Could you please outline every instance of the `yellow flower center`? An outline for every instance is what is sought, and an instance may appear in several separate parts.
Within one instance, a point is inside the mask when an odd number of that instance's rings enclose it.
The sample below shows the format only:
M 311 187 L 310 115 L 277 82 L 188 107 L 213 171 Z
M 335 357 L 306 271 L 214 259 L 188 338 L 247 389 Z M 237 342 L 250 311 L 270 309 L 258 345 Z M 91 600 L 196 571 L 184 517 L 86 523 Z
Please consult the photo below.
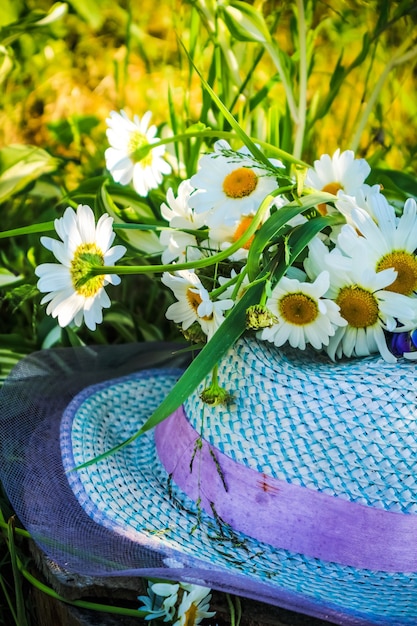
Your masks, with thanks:
M 341 288 L 335 302 L 340 306 L 340 314 L 348 323 L 351 327 L 358 328 L 366 328 L 372 326 L 377 322 L 379 310 L 378 303 L 373 293 L 359 286 L 354 285 Z
M 223 190 L 226 195 L 231 198 L 236 199 L 242 198 L 250 195 L 256 188 L 259 179 L 252 169 L 245 167 L 241 167 L 232 171 L 224 178 L 223 185 Z
M 236 229 L 233 235 L 233 242 L 235 242 L 247 231 L 253 220 L 253 216 L 243 216 Z M 253 234 L 244 245 L 243 248 L 248 250 L 254 238 Z
M 282 297 L 279 302 L 279 310 L 284 320 L 289 323 L 301 326 L 310 324 L 318 317 L 318 307 L 316 301 L 303 293 L 291 293 Z
M 151 150 L 144 155 L 142 151 L 144 147 L 149 145 L 146 135 L 145 135 L 139 131 L 134 131 L 131 135 L 128 144 L 127 149 L 129 156 L 134 163 L 142 162 L 142 167 L 150 166 L 152 163 L 152 159 Z
M 98 246 L 94 243 L 86 244 L 86 243 L 78 246 L 71 262 L 70 271 L 72 283 L 76 292 L 85 297 L 94 297 L 104 284 L 104 276 L 101 275 L 89 277 L 89 272 L 92 266 L 104 266 L 104 257 L 102 252 Z
M 342 185 L 339 184 L 341 183 L 336 182 L 332 182 L 327 184 L 323 187 L 321 191 L 336 195 L 339 190 L 343 189 Z M 326 203 L 322 203 L 317 206 L 317 208 L 321 215 L 323 215 L 323 216 L 327 214 L 327 207 Z
M 406 295 L 410 295 L 417 290 L 417 262 L 416 258 L 413 254 L 406 251 L 393 251 L 381 258 L 377 265 L 377 271 L 381 271 L 385 269 L 392 268 L 397 271 L 397 276 L 393 283 L 385 288 L 386 290 Z
M 202 302 L 202 300 L 201 296 L 190 288 L 188 288 L 186 293 L 186 297 L 188 302 L 190 306 L 195 312 L 198 315 L 197 309 Z M 207 321 L 210 321 L 213 317 L 212 313 L 210 316 L 204 316 L 200 319 L 203 319 Z
M 196 622 L 198 608 L 193 604 L 191 604 L 191 605 L 184 615 L 185 617 L 185 621 L 183 622 L 183 626 L 194 626 Z

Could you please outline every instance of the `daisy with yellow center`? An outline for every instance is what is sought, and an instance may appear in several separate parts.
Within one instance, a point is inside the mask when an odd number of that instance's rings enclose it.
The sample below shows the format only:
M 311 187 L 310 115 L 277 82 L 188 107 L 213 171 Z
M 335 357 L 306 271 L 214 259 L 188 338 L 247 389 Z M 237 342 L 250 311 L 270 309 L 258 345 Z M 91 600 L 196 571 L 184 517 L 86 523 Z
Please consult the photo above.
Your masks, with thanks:
M 267 302 L 267 307 L 278 320 L 276 324 L 262 330 L 259 337 L 274 343 L 278 348 L 288 342 L 292 347 L 304 350 L 308 343 L 318 350 L 328 345 L 330 339 L 335 333 L 337 328 L 346 324 L 340 315 L 338 306 L 332 301 L 322 297 L 327 291 L 329 287 L 329 272 L 323 271 L 314 282 L 302 282 L 297 279 L 283 277 L 276 286 Z
M 237 217 L 233 222 L 209 226 L 209 244 L 207 247 L 214 252 L 225 250 L 238 241 L 248 230 L 252 224 L 255 216 L 253 214 L 247 215 L 244 214 Z M 231 261 L 236 262 L 244 261 L 247 259 L 249 250 L 256 233 L 252 234 L 239 249 L 228 257 Z M 263 214 L 257 230 L 259 230 L 264 222 L 270 217 L 271 213 L 270 208 L 275 206 L 278 210 L 288 202 L 284 199 L 277 197 L 272 201 L 271 206 Z M 304 216 L 298 216 L 288 223 L 293 226 L 306 221 Z
M 381 192 L 381 186 L 377 184 L 372 186 L 364 184 L 356 192 L 354 196 L 348 194 L 344 192 L 340 192 L 335 203 L 337 209 L 345 218 L 347 223 L 353 225 L 351 217 L 353 211 L 359 209 L 363 210 L 375 220 L 377 212 L 386 210 L 388 203 L 385 197 Z
M 343 191 L 347 194 L 353 196 L 359 191 L 370 172 L 370 168 L 367 162 L 363 159 L 355 159 L 354 152 L 350 150 L 342 152 L 338 148 L 331 157 L 327 154 L 322 155 L 319 160 L 314 161 L 313 167 L 308 170 L 305 181 L 305 186 L 319 191 L 323 191 L 337 196 L 339 192 Z M 330 208 L 328 204 L 324 203 L 317 206 L 321 214 L 325 215 L 329 212 Z
M 377 272 L 368 264 L 366 255 L 358 254 L 353 258 L 345 256 L 338 247 L 330 252 L 318 238 L 309 243 L 309 256 L 305 263 L 306 270 L 310 277 L 314 277 L 318 268 L 326 267 L 330 276 L 330 286 L 326 294 L 340 307 L 340 315 L 346 320 L 347 324 L 338 328 L 329 342 L 327 351 L 332 359 L 344 356 L 350 357 L 354 356 L 361 357 L 379 352 L 386 361 L 394 363 L 396 359 L 387 347 L 385 331 L 392 332 L 401 328 L 405 330 L 415 327 L 417 320 L 417 300 L 387 289 L 397 279 L 397 272 L 391 268 Z
M 145 620 L 160 619 L 176 626 L 197 626 L 204 618 L 213 617 L 216 611 L 209 611 L 209 604 L 211 600 L 211 589 L 194 584 L 182 583 L 154 583 L 148 582 L 148 595 L 137 597 L 142 603 L 140 610 L 147 612 Z
M 184 332 L 197 322 L 199 325 L 209 341 L 224 320 L 224 311 L 230 309 L 233 305 L 233 301 L 229 299 L 223 299 L 216 301 L 211 301 L 209 293 L 202 284 L 199 278 L 194 271 L 184 270 L 180 270 L 173 274 L 165 272 L 162 277 L 162 282 L 172 290 L 178 301 L 169 306 L 166 312 L 166 317 L 176 323 L 181 325 Z
M 182 587 L 189 590 L 184 592 L 178 609 L 177 618 L 173 626 L 198 626 L 203 619 L 213 617 L 216 613 L 213 611 L 209 611 L 209 606 L 211 599 L 211 589 L 197 585 L 184 585 L 183 583 Z
M 235 223 L 228 225 L 221 225 L 215 226 L 209 229 L 209 240 L 211 248 L 214 251 L 224 250 L 228 248 L 244 235 L 252 223 L 254 216 L 252 215 L 242 215 Z M 229 260 L 236 262 L 247 259 L 249 249 L 255 235 L 252 235 L 241 248 L 234 253 L 230 255 Z M 269 217 L 269 211 L 266 211 L 263 222 Z
M 417 291 L 417 260 L 415 252 L 417 248 L 417 206 L 414 199 L 409 199 L 405 203 L 401 217 L 397 218 L 393 206 L 380 204 L 376 207 L 375 216 L 376 223 L 369 214 L 362 210 L 353 210 L 351 218 L 354 228 L 347 226 L 343 228 L 338 239 L 338 244 L 347 256 L 363 256 L 376 272 L 379 272 L 392 267 L 396 272 L 396 276 L 393 282 L 386 287 L 387 290 L 408 296 L 416 297 Z
M 223 140 L 215 142 L 214 152 L 203 156 L 199 163 L 199 170 L 190 179 L 191 184 L 196 190 L 190 198 L 190 206 L 194 208 L 196 212 L 206 214 L 206 224 L 211 227 L 234 225 L 243 216 L 254 215 L 264 199 L 269 193 L 277 188 L 276 178 L 270 172 L 257 165 L 246 148 L 233 152 L 229 144 Z M 271 160 L 271 167 L 283 167 L 281 161 Z
M 108 284 L 120 284 L 120 278 L 116 275 L 107 275 L 89 276 L 89 271 L 92 266 L 112 265 L 121 258 L 126 251 L 124 246 L 118 245 L 111 247 L 115 237 L 112 227 L 113 219 L 107 214 L 102 215 L 96 225 L 93 212 L 88 205 L 79 205 L 76 212 L 68 206 L 62 218 L 55 221 L 55 229 L 62 241 L 47 237 L 41 237 L 41 243 L 54 254 L 59 263 L 47 263 L 39 265 L 34 272 L 40 278 L 37 285 L 40 292 L 47 292 L 40 304 L 48 303 L 46 312 L 58 320 L 59 325 L 65 327 L 72 322 L 79 327 L 83 320 L 90 330 L 95 330 L 97 324 L 103 322 L 102 309 L 110 306 L 111 302 L 104 288 Z
M 148 126 L 152 115 L 149 110 L 140 119 L 136 114 L 132 121 L 122 109 L 120 113 L 112 111 L 106 121 L 108 126 L 107 135 L 110 146 L 105 152 L 106 166 L 115 181 L 123 185 L 128 185 L 131 181 L 134 188 L 139 195 L 146 196 L 150 190 L 158 187 L 161 183 L 164 175 L 172 172 L 169 163 L 163 158 L 166 150 L 163 146 L 156 147 L 143 154 L 142 149 L 158 141 L 156 135 L 157 129 L 155 125 Z

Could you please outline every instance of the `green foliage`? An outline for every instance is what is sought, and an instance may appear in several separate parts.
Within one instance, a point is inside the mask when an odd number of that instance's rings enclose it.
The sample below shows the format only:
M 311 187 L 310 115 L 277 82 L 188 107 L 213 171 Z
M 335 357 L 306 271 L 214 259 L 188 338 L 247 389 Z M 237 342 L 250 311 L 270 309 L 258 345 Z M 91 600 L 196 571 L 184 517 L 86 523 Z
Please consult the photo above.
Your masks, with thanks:
M 125 263 L 151 265 L 160 252 L 159 234 L 164 225 L 159 209 L 169 186 L 176 190 L 181 179 L 195 172 L 199 156 L 222 136 L 234 146 L 245 145 L 265 166 L 269 163 L 265 156 L 283 159 L 287 174 L 296 166 L 308 163 L 319 154 L 322 128 L 333 127 L 335 146 L 349 147 L 355 128 L 364 129 L 377 122 L 372 112 L 358 108 L 355 114 L 346 109 L 346 96 L 359 81 L 363 101 L 372 94 L 380 125 L 384 123 L 384 85 L 395 85 L 395 70 L 404 81 L 403 63 L 411 73 L 416 58 L 413 37 L 402 36 L 410 31 L 415 9 L 412 2 L 383 5 L 383 10 L 366 12 L 368 19 L 358 19 L 354 4 L 346 3 L 339 13 L 310 1 L 263 5 L 263 11 L 245 2 L 190 2 L 171 15 L 180 40 L 175 53 L 160 59 L 152 51 L 145 23 L 152 15 L 138 14 L 134 5 L 73 1 L 41 10 L 23 1 L 15 3 L 6 2 L 0 30 L 0 51 L 6 88 L 13 83 L 27 80 L 31 58 L 37 58 L 33 80 L 41 80 L 38 50 L 54 50 L 72 41 L 73 48 L 66 48 L 65 59 L 78 55 L 82 38 L 92 41 L 100 37 L 111 46 L 124 45 L 125 55 L 112 69 L 123 100 L 139 90 L 136 82 L 129 82 L 129 64 L 139 55 L 150 73 L 158 61 L 181 76 L 169 81 L 164 119 L 173 137 L 161 126 L 168 147 L 182 166 L 164 181 L 162 188 L 141 199 L 132 189 L 111 183 L 105 171 L 103 155 L 107 144 L 104 133 L 102 112 L 84 112 L 75 108 L 66 115 L 44 120 L 45 141 L 42 145 L 10 144 L 0 149 L 0 194 L 3 246 L 0 261 L 0 305 L 3 311 L 2 336 L 21 337 L 21 345 L 4 346 L 2 375 L 6 374 L 17 356 L 46 344 L 146 340 L 178 336 L 163 317 L 171 296 L 162 303 L 151 276 L 125 276 L 122 286 L 112 289 L 112 310 L 106 311 L 103 325 L 94 336 L 85 328 L 62 332 L 53 320 L 44 318 L 35 286 L 34 267 L 50 257 L 39 245 L 39 236 L 50 231 L 65 207 L 85 203 L 93 207 L 98 217 L 104 210 L 114 217 L 118 236 L 129 247 Z M 390 148 L 379 145 L 374 152 L 369 144 L 374 180 L 383 184 L 390 199 L 399 206 L 406 196 L 416 197 L 415 178 L 409 169 L 400 173 L 386 163 Z M 259 258 L 267 265 L 269 248 L 287 229 L 271 223 L 260 230 L 251 249 L 249 267 L 252 281 L 260 273 Z M 383 85 L 375 77 L 391 46 L 397 59 L 383 77 Z M 408 163 L 413 163 L 412 138 L 403 138 L 409 145 Z M 200 83 L 199 99 L 195 101 L 196 77 Z M 116 39 L 107 39 L 112 28 Z M 322 49 L 328 50 L 325 66 Z M 401 54 L 396 53 L 401 36 Z M 322 72 L 326 80 L 316 80 Z
M 21 192 L 43 175 L 54 171 L 58 168 L 60 161 L 49 154 L 44 150 L 35 146 L 15 145 L 11 145 L 0 150 L 0 204 L 3 203 L 11 197 Z

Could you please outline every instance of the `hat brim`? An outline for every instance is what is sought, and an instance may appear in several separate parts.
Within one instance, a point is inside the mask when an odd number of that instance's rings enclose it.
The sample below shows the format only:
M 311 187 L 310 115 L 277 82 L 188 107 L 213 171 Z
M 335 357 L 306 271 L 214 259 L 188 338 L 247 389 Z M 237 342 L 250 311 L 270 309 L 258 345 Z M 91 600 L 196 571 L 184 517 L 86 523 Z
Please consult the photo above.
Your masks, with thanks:
M 14 409 L 3 412 L 0 425 L 2 448 L 2 481 L 18 515 L 41 547 L 53 560 L 78 573 L 90 575 L 134 575 L 191 581 L 259 600 L 340 624 L 415 624 L 417 588 L 416 576 L 356 569 L 274 548 L 235 531 L 228 532 L 172 484 L 157 455 L 152 430 L 117 453 L 80 471 L 72 468 L 102 453 L 134 434 L 178 378 L 179 370 L 163 367 L 149 371 L 142 368 L 176 364 L 170 347 L 163 345 L 151 348 L 120 347 L 111 349 L 59 351 L 34 355 L 15 371 L 0 397 L 3 407 L 13 402 Z M 15 438 L 10 436 L 12 418 L 14 423 Z

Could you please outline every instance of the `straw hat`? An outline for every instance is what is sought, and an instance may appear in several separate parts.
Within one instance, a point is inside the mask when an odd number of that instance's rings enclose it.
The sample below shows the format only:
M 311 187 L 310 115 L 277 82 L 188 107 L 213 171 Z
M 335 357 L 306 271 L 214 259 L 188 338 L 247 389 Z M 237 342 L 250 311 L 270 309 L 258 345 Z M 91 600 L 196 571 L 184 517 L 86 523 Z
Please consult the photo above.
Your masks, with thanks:
M 122 450 L 79 471 L 73 469 L 133 435 L 173 386 L 181 371 L 167 367 L 147 369 L 87 386 L 65 404 L 56 431 L 48 434 L 51 447 L 62 462 L 60 486 L 65 492 L 71 546 L 61 546 L 50 528 L 47 549 L 54 555 L 82 573 L 132 573 L 184 579 L 261 600 L 341 624 L 389 624 L 397 626 L 417 623 L 417 470 L 415 408 L 417 374 L 414 364 L 400 360 L 395 367 L 376 357 L 333 363 L 325 356 L 281 350 L 251 339 L 241 340 L 219 365 L 219 382 L 234 395 L 229 406 L 210 406 L 199 400 L 204 382 L 175 414 Z M 29 462 L 25 471 L 26 492 L 36 481 L 28 475 Z M 31 437 L 32 444 L 39 446 L 39 431 Z M 52 506 L 62 517 L 62 502 Z M 83 550 L 89 556 L 90 565 L 79 556 Z

